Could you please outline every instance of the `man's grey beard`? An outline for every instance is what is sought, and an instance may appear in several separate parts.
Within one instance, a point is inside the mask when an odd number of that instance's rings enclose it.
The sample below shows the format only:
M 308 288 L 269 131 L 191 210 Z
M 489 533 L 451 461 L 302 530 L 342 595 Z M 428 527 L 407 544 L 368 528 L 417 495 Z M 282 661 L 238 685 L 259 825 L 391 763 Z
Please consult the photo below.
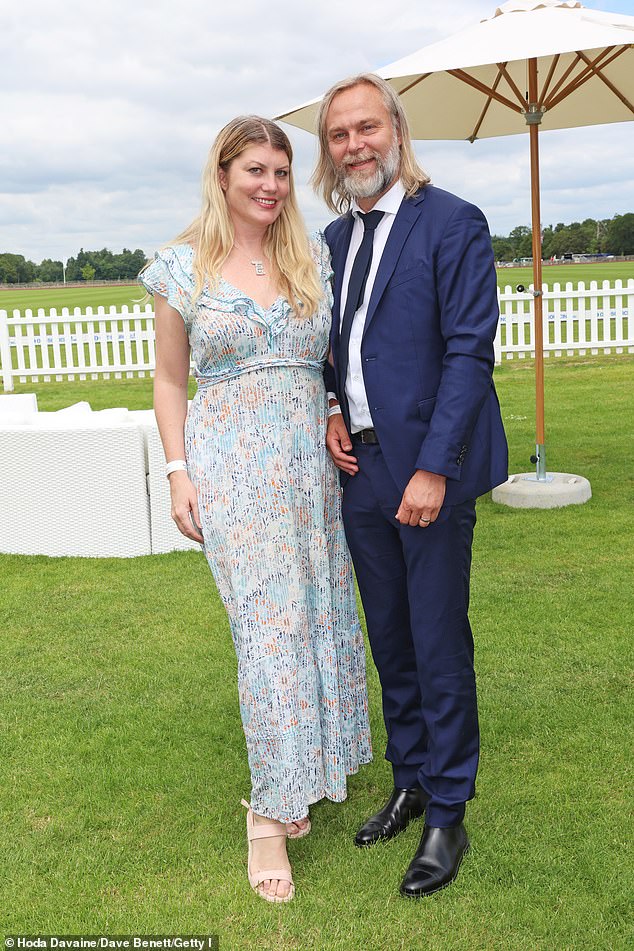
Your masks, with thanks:
M 378 153 L 371 150 L 372 156 L 376 161 L 376 168 L 373 174 L 368 177 L 364 175 L 348 171 L 349 166 L 344 164 L 338 170 L 339 181 L 343 188 L 350 197 L 357 199 L 365 199 L 377 196 L 384 192 L 396 177 L 399 171 L 400 163 L 400 150 L 398 140 L 395 138 L 384 160 Z

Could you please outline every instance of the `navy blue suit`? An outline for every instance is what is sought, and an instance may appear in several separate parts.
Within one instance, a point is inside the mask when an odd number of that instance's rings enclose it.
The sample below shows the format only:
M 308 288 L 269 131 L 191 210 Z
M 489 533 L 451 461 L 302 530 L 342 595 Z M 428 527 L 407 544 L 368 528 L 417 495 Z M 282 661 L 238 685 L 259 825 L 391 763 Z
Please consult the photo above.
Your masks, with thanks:
M 426 821 L 433 826 L 451 826 L 461 821 L 465 802 L 474 795 L 479 746 L 472 637 L 468 619 L 469 579 L 476 498 L 507 479 L 507 446 L 492 376 L 498 309 L 493 254 L 486 220 L 477 208 L 429 184 L 401 204 L 383 252 L 369 301 L 361 350 L 364 384 L 379 445 L 353 445 L 360 471 L 351 478 L 342 473 L 344 522 L 365 611 L 371 648 L 382 684 L 384 717 L 388 736 L 386 758 L 392 763 L 396 785 L 410 787 L 420 783 L 430 795 Z M 394 517 L 407 484 L 417 468 L 447 476 L 445 501 L 437 520 L 427 528 L 402 526 Z M 337 378 L 342 280 L 354 221 L 350 213 L 331 223 L 325 231 L 335 274 L 332 340 L 335 391 L 340 394 L 345 423 L 350 431 L 343 381 Z

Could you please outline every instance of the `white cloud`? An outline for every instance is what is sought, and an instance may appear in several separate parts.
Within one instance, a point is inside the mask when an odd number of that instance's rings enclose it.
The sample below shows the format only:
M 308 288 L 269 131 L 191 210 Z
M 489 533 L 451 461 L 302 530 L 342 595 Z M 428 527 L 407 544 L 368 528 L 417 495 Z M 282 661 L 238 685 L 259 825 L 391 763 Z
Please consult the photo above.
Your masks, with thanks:
M 234 115 L 249 112 L 271 115 L 316 96 L 339 77 L 385 64 L 493 13 L 495 0 L 404 0 L 387 7 L 383 0 L 322 0 L 320 4 L 243 0 L 238 4 L 210 4 L 204 0 L 137 2 L 113 0 L 100 7 L 75 0 L 53 5 L 47 0 L 25 0 L 4 17 L 0 48 L 2 134 L 0 140 L 0 250 L 16 251 L 36 260 L 73 254 L 81 247 L 141 247 L 148 251 L 172 237 L 197 211 L 200 172 L 215 132 Z M 543 222 L 609 216 L 634 209 L 634 186 L 630 156 L 631 125 L 549 133 L 541 137 Z M 530 219 L 527 136 L 477 142 L 419 143 L 417 150 L 436 183 L 483 206 L 494 232 L 503 233 Z M 295 172 L 303 211 L 311 229 L 325 223 L 330 215 L 307 187 L 315 150 L 314 137 L 287 127 L 296 152 Z M 596 1 L 594 7 L 632 13 L 632 3 Z

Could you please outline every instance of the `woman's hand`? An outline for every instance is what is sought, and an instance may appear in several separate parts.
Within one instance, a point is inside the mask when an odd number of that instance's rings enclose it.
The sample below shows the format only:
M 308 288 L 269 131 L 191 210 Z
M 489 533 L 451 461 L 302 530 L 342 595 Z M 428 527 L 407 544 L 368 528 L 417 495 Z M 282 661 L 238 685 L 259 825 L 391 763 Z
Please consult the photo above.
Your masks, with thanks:
M 171 516 L 179 530 L 183 535 L 201 544 L 204 542 L 201 527 L 196 489 L 185 471 L 179 470 L 170 474 L 169 478 L 171 498 Z

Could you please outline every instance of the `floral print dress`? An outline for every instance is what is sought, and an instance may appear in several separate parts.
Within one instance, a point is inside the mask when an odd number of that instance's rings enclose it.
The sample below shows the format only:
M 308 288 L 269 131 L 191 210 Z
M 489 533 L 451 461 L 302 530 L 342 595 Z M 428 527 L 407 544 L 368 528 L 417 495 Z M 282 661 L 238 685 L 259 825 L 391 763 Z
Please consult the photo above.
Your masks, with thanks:
M 222 279 L 194 301 L 193 250 L 187 243 L 162 249 L 140 277 L 148 291 L 162 295 L 184 317 L 199 387 L 187 415 L 185 441 L 188 473 L 197 489 L 206 556 L 228 614 L 238 662 L 239 698 L 252 781 L 251 803 L 256 813 L 286 822 L 306 817 L 309 805 L 325 797 L 337 802 L 346 798 L 346 776 L 371 759 L 363 639 L 356 610 L 352 571 L 340 515 L 338 476 L 325 448 L 327 405 L 322 373 L 327 352 L 331 304 L 329 252 L 321 234 L 311 245 L 325 293 L 316 314 L 299 317 L 280 296 L 267 311 Z

